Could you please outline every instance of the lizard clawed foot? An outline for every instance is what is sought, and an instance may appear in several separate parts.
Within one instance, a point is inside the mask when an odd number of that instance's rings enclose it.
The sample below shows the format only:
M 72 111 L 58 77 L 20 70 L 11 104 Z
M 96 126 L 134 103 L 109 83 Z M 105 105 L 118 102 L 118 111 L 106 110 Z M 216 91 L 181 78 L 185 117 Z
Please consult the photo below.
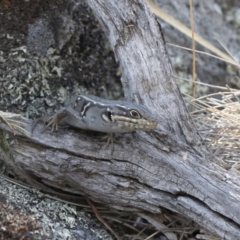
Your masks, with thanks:
M 105 146 L 105 148 L 106 150 L 108 146 L 111 145 L 111 155 L 113 155 L 114 146 L 114 142 L 119 142 L 115 139 L 114 138 L 114 133 L 109 133 L 101 139 L 102 141 L 107 139 L 107 142 Z
M 50 126 L 52 126 L 51 132 L 54 132 L 55 129 L 57 131 L 58 130 L 58 126 L 61 119 L 59 118 L 58 114 L 55 114 L 47 120 L 45 124 L 46 124 L 48 125 L 44 128 L 43 132 Z
M 105 146 L 105 149 L 107 149 L 107 148 L 111 143 L 111 156 L 113 154 L 114 146 L 114 140 L 113 139 L 114 133 L 109 133 L 101 139 L 102 141 L 107 139 L 107 142 Z
M 51 132 L 54 132 L 54 130 L 58 130 L 58 127 L 62 119 L 63 119 L 68 116 L 69 111 L 65 108 L 62 109 L 57 112 L 51 117 L 46 121 L 47 126 L 45 127 L 43 131 L 44 131 L 50 126 L 52 126 Z
M 53 131 L 58 130 L 58 126 L 59 126 L 61 120 L 66 117 L 66 112 L 65 110 L 61 110 L 61 111 L 56 112 L 54 115 L 48 118 L 44 117 L 38 119 L 34 121 L 32 128 L 32 133 L 35 127 L 38 122 L 43 122 L 45 126 L 42 132 L 42 133 L 50 126 L 52 126 L 51 132 L 55 132 Z
M 53 131 L 58 129 L 58 126 L 60 121 L 57 115 L 54 114 L 53 116 L 48 119 L 44 118 L 40 118 L 36 120 L 35 120 L 32 126 L 32 133 L 33 131 L 36 126 L 38 122 L 43 122 L 44 126 L 45 125 L 47 124 L 41 132 L 41 133 L 45 132 L 48 127 L 52 125 L 52 129 L 51 132 L 53 132 Z

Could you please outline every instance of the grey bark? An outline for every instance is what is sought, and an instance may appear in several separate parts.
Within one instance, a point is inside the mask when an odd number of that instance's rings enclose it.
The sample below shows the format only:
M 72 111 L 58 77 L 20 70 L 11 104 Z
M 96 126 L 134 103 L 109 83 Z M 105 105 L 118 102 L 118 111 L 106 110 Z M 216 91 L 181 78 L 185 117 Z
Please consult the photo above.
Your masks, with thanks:
M 103 27 L 117 58 L 121 65 L 123 74 L 122 79 L 126 100 L 144 104 L 158 116 L 159 123 L 157 131 L 132 133 L 120 136 L 119 143 L 115 143 L 113 155 L 111 157 L 111 149 L 105 149 L 100 142 L 100 136 L 96 137 L 94 133 L 68 129 L 61 129 L 53 133 L 48 130 L 41 134 L 43 126 L 38 125 L 31 137 L 27 138 L 20 133 L 15 134 L 18 142 L 13 148 L 16 164 L 27 173 L 40 179 L 46 184 L 73 193 L 84 194 L 94 201 L 102 202 L 111 207 L 125 211 L 134 211 L 145 217 L 157 227 L 161 225 L 160 220 L 158 226 L 157 217 L 160 212 L 160 206 L 184 215 L 195 221 L 208 230 L 224 239 L 237 239 L 240 235 L 239 225 L 240 221 L 240 186 L 239 177 L 233 175 L 217 165 L 214 157 L 205 146 L 192 121 L 186 109 L 180 92 L 172 76 L 172 72 L 160 27 L 155 18 L 144 1 L 114 0 L 89 0 L 88 3 Z M 30 129 L 31 121 L 23 119 Z M 6 125 L 1 124 L 0 128 L 9 131 Z

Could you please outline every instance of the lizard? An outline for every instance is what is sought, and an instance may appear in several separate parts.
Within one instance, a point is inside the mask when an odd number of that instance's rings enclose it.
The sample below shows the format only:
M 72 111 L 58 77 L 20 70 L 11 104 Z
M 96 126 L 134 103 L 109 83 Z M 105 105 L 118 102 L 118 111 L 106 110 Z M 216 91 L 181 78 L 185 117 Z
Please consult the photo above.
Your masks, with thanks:
M 137 130 L 145 130 L 143 131 L 154 129 L 158 126 L 158 122 L 155 117 L 148 108 L 144 106 L 139 104 L 122 101 L 112 100 L 105 99 L 91 95 L 78 95 L 72 99 L 69 105 L 59 110 L 54 114 L 46 121 L 47 125 L 44 130 L 50 126 L 52 126 L 52 131 L 57 130 L 59 125 L 68 125 L 79 129 L 95 131 L 107 133 L 109 135 L 108 138 L 107 147 L 109 144 L 111 140 L 113 145 L 112 134 L 115 133 L 122 133 L 129 132 Z M 39 119 L 34 122 L 32 130 L 34 129 L 35 125 L 39 120 Z

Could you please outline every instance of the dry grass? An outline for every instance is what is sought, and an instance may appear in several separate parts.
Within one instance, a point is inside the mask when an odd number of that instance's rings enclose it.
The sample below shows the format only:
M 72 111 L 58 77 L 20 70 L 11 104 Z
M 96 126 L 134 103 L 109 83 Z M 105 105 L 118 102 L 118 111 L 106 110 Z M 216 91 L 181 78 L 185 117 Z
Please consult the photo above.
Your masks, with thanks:
M 240 91 L 226 87 L 226 91 L 207 95 L 199 98 L 192 98 L 188 96 L 187 102 L 195 106 L 195 110 L 190 113 L 201 135 L 213 153 L 219 160 L 229 164 L 229 167 L 236 169 L 240 169 L 240 160 L 239 162 L 240 154 L 240 141 L 239 137 L 240 133 L 240 126 L 238 125 L 240 122 L 240 101 L 238 97 L 240 95 Z
M 31 135 L 30 132 L 25 129 L 26 124 L 21 121 L 20 119 L 22 115 L 21 114 L 17 114 L 13 113 L 0 111 L 0 121 L 6 123 L 13 133 L 15 136 L 15 131 L 18 131 L 24 134 L 29 137 Z

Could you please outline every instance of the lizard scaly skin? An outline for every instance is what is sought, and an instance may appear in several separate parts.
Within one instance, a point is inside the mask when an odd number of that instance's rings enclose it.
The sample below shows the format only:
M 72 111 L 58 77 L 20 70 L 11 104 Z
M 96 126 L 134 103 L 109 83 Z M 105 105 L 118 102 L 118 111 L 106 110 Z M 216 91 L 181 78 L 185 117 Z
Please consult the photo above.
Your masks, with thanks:
M 103 99 L 95 96 L 89 95 L 80 95 L 76 97 L 71 105 L 63 108 L 56 112 L 53 116 L 48 119 L 48 123 L 47 127 L 52 125 L 52 130 L 57 129 L 59 124 L 69 125 L 78 128 L 86 130 L 96 131 L 108 133 L 118 133 L 129 132 L 137 130 L 148 130 L 155 129 L 158 123 L 149 110 L 145 106 L 133 103 Z
M 113 133 L 120 133 L 129 132 L 137 130 L 148 130 L 155 129 L 158 123 L 149 110 L 145 106 L 133 103 L 103 99 L 95 96 L 89 95 L 78 95 L 72 102 L 69 106 L 63 108 L 58 111 L 51 117 L 47 121 L 47 125 L 45 129 L 50 126 L 52 126 L 52 131 L 57 130 L 59 124 L 72 126 L 80 129 L 87 130 L 103 132 L 108 134 L 106 148 L 111 141 L 111 153 L 113 153 L 113 139 L 112 137 Z M 34 129 L 35 125 L 40 119 L 34 122 L 32 130 Z

